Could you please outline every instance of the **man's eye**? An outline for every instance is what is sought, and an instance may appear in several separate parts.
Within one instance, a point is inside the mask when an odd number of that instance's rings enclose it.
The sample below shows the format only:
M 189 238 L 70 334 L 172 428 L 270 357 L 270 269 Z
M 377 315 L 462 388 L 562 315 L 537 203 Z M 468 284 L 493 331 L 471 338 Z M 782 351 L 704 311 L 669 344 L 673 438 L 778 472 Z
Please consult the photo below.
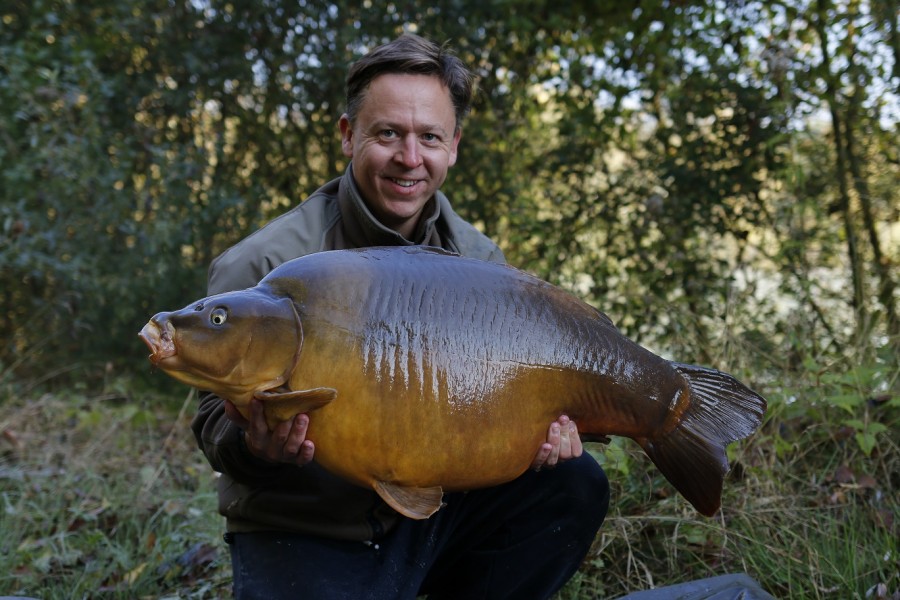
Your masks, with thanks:
M 396 131 L 390 129 L 386 129 L 381 132 L 381 136 L 385 138 L 392 138 L 397 136 L 397 135 Z
M 209 317 L 210 321 L 213 325 L 218 326 L 222 325 L 226 322 L 228 314 L 226 309 L 220 307 L 215 309 L 211 312 Z

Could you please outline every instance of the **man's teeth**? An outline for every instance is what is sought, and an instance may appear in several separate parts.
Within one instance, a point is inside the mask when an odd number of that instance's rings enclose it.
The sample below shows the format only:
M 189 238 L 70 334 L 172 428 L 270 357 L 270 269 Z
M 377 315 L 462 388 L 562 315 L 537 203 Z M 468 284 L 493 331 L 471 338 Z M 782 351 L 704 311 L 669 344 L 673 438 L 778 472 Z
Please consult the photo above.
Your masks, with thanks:
M 403 187 L 411 187 L 415 185 L 416 184 L 416 180 L 408 180 L 392 179 L 393 182 Z

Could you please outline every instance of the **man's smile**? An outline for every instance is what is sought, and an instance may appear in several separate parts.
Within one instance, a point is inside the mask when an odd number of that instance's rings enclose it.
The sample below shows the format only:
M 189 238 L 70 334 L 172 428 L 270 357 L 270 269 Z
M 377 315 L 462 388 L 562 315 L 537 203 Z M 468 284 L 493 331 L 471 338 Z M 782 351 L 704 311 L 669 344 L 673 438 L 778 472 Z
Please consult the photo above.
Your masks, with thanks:
M 420 181 L 417 180 L 389 178 L 392 182 L 402 187 L 411 187 Z

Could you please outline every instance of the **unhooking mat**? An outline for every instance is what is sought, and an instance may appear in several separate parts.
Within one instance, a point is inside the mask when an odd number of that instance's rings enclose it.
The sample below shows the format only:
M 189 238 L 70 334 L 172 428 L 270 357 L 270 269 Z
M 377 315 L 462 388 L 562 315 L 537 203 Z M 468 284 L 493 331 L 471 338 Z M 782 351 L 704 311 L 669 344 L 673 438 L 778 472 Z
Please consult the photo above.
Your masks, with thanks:
M 759 584 L 747 575 L 742 573 L 725 575 L 644 591 L 634 592 L 618 598 L 617 600 L 774 600 L 773 596 L 764 591 Z

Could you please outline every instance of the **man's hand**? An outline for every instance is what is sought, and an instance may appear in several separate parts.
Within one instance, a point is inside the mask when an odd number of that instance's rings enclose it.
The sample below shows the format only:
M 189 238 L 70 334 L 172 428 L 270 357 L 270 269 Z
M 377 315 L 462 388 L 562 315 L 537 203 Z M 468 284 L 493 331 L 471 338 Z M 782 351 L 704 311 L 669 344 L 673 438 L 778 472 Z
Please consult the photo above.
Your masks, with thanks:
M 553 468 L 560 462 L 581 456 L 583 448 L 575 423 L 563 414 L 559 419 L 551 424 L 548 433 L 547 441 L 541 447 L 531 465 L 532 470 L 540 471 L 542 467 Z
M 312 441 L 305 439 L 310 418 L 305 414 L 296 415 L 292 420 L 281 422 L 271 431 L 267 425 L 261 400 L 252 399 L 250 403 L 250 419 L 245 419 L 232 402 L 225 400 L 225 412 L 227 417 L 238 425 L 244 432 L 244 440 L 247 448 L 255 456 L 273 462 L 282 462 L 303 466 L 312 461 L 315 449 Z

